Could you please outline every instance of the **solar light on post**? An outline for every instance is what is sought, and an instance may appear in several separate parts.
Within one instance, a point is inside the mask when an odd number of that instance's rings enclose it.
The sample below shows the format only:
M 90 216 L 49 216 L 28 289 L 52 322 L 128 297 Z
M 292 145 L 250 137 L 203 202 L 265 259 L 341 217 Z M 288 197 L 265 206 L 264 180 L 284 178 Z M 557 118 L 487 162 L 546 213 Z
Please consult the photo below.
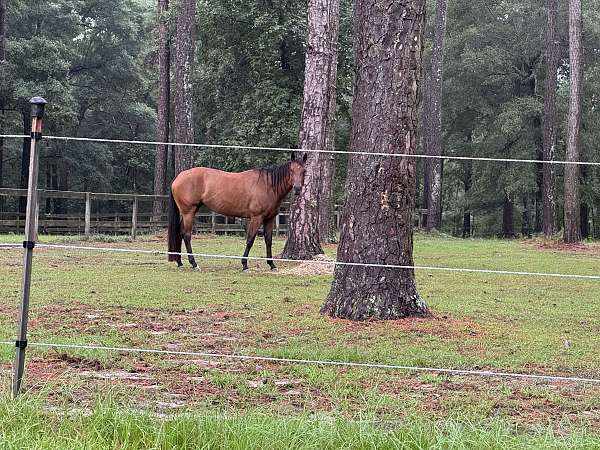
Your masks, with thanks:
M 16 344 L 16 353 L 12 391 L 14 398 L 19 394 L 23 378 L 25 359 L 25 352 L 27 345 L 27 331 L 33 250 L 37 236 L 37 208 L 38 198 L 37 193 L 39 150 L 38 145 L 42 138 L 42 126 L 45 106 L 47 102 L 42 97 L 35 97 L 30 100 L 32 121 L 31 134 L 31 143 L 27 200 L 24 248 L 23 273 L 21 292 L 21 300 Z

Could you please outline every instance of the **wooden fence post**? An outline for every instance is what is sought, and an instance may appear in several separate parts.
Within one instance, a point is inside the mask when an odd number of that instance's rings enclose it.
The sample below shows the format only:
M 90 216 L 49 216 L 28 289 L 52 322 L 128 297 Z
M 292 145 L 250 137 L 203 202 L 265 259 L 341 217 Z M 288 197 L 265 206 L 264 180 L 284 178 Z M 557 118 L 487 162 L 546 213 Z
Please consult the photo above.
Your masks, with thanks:
M 213 211 L 211 211 L 211 232 L 214 236 L 216 233 L 216 213 Z
M 279 236 L 280 234 L 280 212 L 278 212 L 276 216 L 275 223 L 275 231 L 276 236 Z
M 138 200 L 137 196 L 133 196 L 132 215 L 132 222 L 131 235 L 133 239 L 135 239 L 137 234 L 137 222 L 138 204 Z

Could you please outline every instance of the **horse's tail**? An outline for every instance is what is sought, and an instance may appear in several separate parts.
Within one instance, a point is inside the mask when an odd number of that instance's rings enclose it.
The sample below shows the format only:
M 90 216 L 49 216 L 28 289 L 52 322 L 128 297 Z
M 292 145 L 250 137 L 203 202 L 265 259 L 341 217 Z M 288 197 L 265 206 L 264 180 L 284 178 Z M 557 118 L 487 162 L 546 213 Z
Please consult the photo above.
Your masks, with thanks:
M 181 253 L 182 242 L 181 223 L 181 218 L 179 209 L 174 199 L 172 191 L 171 190 L 169 197 L 169 208 L 168 216 L 169 214 L 168 233 L 168 251 L 171 252 Z M 168 256 L 168 261 L 177 261 L 180 255 L 170 254 Z

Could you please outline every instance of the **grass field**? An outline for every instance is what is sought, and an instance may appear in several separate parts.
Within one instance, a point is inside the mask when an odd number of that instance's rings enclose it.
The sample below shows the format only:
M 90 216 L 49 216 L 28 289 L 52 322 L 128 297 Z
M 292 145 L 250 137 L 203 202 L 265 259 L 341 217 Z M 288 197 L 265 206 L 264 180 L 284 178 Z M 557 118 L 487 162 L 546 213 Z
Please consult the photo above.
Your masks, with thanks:
M 25 381 L 28 392 L 17 404 L 7 399 L 13 347 L 3 346 L 0 353 L 5 398 L 0 408 L 3 448 L 19 448 L 23 442 L 38 442 L 37 448 L 174 448 L 197 448 L 202 441 L 210 448 L 403 448 L 475 448 L 600 448 L 600 384 L 555 383 L 351 368 L 341 368 L 84 350 L 68 351 L 30 347 Z M 331 275 L 314 275 L 284 263 L 279 273 L 270 273 L 264 262 L 252 262 L 250 275 L 239 273 L 239 261 L 201 260 L 202 272 L 179 271 L 162 256 L 37 249 L 34 258 L 29 341 L 35 342 L 78 343 L 188 351 L 252 354 L 295 358 L 371 362 L 434 367 L 484 369 L 600 378 L 600 281 L 421 271 L 416 273 L 420 293 L 433 311 L 433 318 L 380 322 L 354 323 L 320 316 L 319 309 L 330 287 Z M 461 240 L 448 238 L 416 236 L 415 263 L 421 265 L 600 275 L 600 247 L 592 245 L 565 248 L 549 243 L 530 241 Z M 0 305 L 0 340 L 14 341 L 21 272 L 21 250 L 0 250 L 0 276 L 3 296 Z M 238 255 L 244 247 L 241 237 L 195 237 L 194 251 Z M 151 237 L 132 242 L 99 238 L 85 244 L 163 250 L 162 240 Z M 21 434 L 9 419 L 16 414 L 35 425 L 30 434 Z M 44 241 L 75 243 L 75 238 L 50 238 Z M 1 236 L 0 242 L 20 242 L 19 236 Z M 56 442 L 44 435 L 48 427 L 56 429 Z M 265 248 L 257 243 L 252 255 L 262 256 Z M 276 251 L 281 250 L 284 241 L 277 240 Z M 334 257 L 333 245 L 325 250 Z

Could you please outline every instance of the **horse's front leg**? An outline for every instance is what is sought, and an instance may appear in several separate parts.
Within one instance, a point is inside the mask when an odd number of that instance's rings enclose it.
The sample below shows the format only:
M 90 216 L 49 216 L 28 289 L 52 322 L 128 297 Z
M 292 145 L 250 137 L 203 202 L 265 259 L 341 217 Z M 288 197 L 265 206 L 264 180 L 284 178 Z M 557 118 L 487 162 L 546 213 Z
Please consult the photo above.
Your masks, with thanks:
M 249 272 L 249 270 L 247 262 L 247 258 L 252 247 L 257 233 L 262 223 L 262 217 L 252 217 L 248 223 L 247 232 L 246 248 L 242 260 L 242 272 Z
M 275 221 L 275 217 L 272 218 L 265 220 L 263 224 L 264 230 L 264 237 L 266 248 L 266 252 L 267 262 L 270 267 L 272 271 L 278 271 L 273 261 L 272 256 L 272 235 Z

